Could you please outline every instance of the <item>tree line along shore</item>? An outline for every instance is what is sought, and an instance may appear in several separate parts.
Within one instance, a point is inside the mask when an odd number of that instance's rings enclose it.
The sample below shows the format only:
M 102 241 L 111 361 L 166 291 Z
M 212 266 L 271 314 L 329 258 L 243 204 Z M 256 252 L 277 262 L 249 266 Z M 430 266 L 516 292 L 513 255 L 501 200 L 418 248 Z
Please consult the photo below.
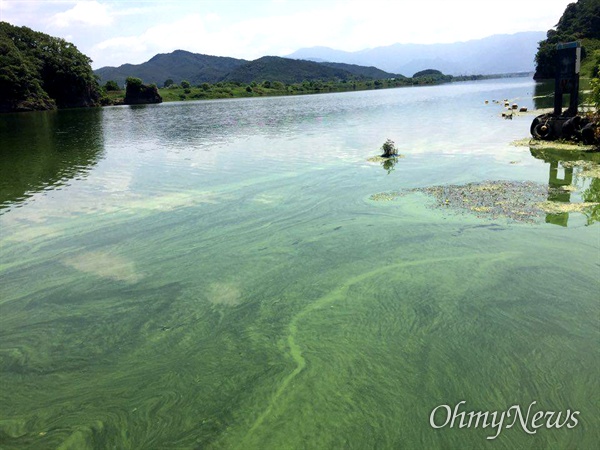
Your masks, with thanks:
M 434 69 L 423 70 L 410 77 L 385 73 L 377 68 L 328 63 L 329 67 L 306 61 L 275 57 L 263 57 L 240 68 L 236 79 L 226 79 L 216 82 L 198 82 L 194 85 L 185 80 L 166 79 L 161 86 L 143 84 L 143 80 L 134 76 L 127 77 L 127 88 L 110 80 L 102 85 L 91 67 L 91 60 L 66 40 L 0 21 L 0 112 L 15 112 L 66 108 L 192 100 L 291 95 L 354 91 L 428 85 L 499 77 L 494 75 L 451 76 Z M 536 56 L 535 80 L 554 78 L 555 43 L 576 40 L 582 44 L 582 76 L 591 78 L 591 102 L 596 108 L 600 108 L 600 0 L 579 0 L 568 5 L 555 28 L 548 31 L 546 40 L 540 42 Z M 352 74 L 349 70 L 359 70 Z
M 146 85 L 155 87 L 163 102 L 176 101 L 273 96 L 299 95 L 384 89 L 413 86 L 433 85 L 451 82 L 495 78 L 499 76 L 487 76 L 479 75 L 455 77 L 439 73 L 432 73 L 425 75 L 416 74 L 411 78 L 396 78 L 369 80 L 360 79 L 350 80 L 306 80 L 300 83 L 287 83 L 267 80 L 260 82 L 245 83 L 237 81 L 227 81 L 212 83 L 205 82 L 194 86 L 185 80 L 175 84 L 172 80 L 167 80 L 161 88 L 154 85 Z M 102 87 L 107 100 L 104 104 L 126 104 L 126 89 L 119 86 L 113 81 L 109 81 Z M 127 81 L 136 84 L 143 81 L 133 77 Z

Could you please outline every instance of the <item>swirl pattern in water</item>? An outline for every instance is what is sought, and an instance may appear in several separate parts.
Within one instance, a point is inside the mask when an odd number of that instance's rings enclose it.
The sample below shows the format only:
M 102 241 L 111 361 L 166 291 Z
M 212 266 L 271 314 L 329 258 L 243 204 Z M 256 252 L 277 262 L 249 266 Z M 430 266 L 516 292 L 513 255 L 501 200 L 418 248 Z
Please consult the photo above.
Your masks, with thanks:
M 509 98 L 532 109 L 535 84 L 522 78 L 417 88 L 294 97 L 195 102 L 0 116 L 0 405 L 0 448 L 210 448 L 214 449 L 591 448 L 599 441 L 598 412 L 599 310 L 598 161 L 594 155 L 509 145 L 528 136 L 532 115 L 503 120 L 493 99 Z M 532 436 L 516 425 L 489 441 L 490 427 L 431 427 L 429 414 L 440 405 L 456 405 L 465 400 L 471 411 L 507 411 L 515 404 L 526 410 L 536 400 L 535 411 L 579 411 L 577 427 L 541 428 Z M 393 139 L 404 157 L 390 162 L 370 162 L 387 138 Z

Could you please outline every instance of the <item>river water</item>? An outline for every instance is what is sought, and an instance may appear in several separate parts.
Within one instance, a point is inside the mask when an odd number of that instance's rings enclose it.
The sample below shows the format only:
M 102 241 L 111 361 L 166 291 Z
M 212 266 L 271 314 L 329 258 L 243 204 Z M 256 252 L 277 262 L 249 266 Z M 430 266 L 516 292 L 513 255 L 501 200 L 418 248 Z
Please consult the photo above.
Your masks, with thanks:
M 435 206 L 435 200 L 415 188 L 487 182 L 524 182 L 570 188 L 547 198 L 552 202 L 575 203 L 600 198 L 600 180 L 579 161 L 589 155 L 539 151 L 510 143 L 528 137 L 533 114 L 502 120 L 503 107 L 492 100 L 507 100 L 532 109 L 541 88 L 528 79 L 506 79 L 421 87 L 295 97 L 219 100 L 0 116 L 0 448 L 212 448 L 216 449 L 591 448 L 599 441 L 600 345 L 599 321 L 600 211 L 551 213 L 529 222 Z M 518 421 L 508 429 L 472 425 L 432 428 L 431 412 L 442 404 L 465 411 L 540 411 L 567 415 L 579 410 L 575 427 L 525 429 Z M 394 164 L 370 160 L 389 137 L 403 156 Z M 445 408 L 439 408 L 433 424 L 443 425 Z M 377 194 L 392 192 L 391 201 L 378 201 Z

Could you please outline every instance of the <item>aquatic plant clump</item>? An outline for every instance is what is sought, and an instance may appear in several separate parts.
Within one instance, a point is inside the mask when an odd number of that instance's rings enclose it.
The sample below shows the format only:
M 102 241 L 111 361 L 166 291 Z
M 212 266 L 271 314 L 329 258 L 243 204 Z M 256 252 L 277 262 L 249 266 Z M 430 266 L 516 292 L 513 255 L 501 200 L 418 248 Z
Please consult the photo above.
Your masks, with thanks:
M 382 146 L 381 149 L 384 152 L 381 156 L 385 158 L 394 157 L 398 154 L 398 150 L 394 143 L 395 142 L 388 138 Z
M 548 192 L 547 185 L 532 182 L 506 181 L 484 181 L 486 182 L 470 183 L 463 185 L 456 185 L 436 186 L 412 189 L 411 192 L 421 192 L 436 199 L 434 207 L 446 208 L 461 212 L 475 213 L 478 217 L 495 218 L 503 217 L 519 222 L 537 222 L 544 211 L 538 206 L 547 200 Z

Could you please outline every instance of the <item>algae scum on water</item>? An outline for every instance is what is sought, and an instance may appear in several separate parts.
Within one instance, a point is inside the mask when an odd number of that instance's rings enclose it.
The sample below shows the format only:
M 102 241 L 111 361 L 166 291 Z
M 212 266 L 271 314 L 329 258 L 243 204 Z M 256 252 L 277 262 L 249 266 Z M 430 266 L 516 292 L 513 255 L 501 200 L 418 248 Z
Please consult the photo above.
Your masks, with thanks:
M 574 145 L 565 150 L 565 146 L 556 148 L 547 145 L 543 147 L 532 147 L 531 152 L 534 157 L 550 163 L 550 172 L 548 184 L 530 181 L 510 181 L 498 180 L 420 187 L 372 194 L 368 199 L 378 202 L 395 201 L 410 194 L 421 193 L 433 199 L 431 207 L 446 210 L 460 214 L 470 213 L 480 218 L 491 219 L 503 218 L 513 222 L 540 223 L 545 215 L 547 222 L 551 214 L 583 213 L 589 218 L 588 223 L 599 220 L 600 202 L 600 153 L 590 151 Z M 573 184 L 575 176 L 583 180 L 591 180 L 585 189 Z M 578 193 L 581 189 L 581 201 L 571 201 L 571 194 Z M 564 173 L 563 179 L 558 177 L 559 164 Z M 510 164 L 518 164 L 518 161 L 511 161 Z
M 523 136 L 530 125 L 517 116 L 510 122 L 488 116 L 482 98 L 525 97 L 535 89 L 531 80 L 493 80 L 435 87 L 339 94 L 124 107 L 0 117 L 0 449 L 238 449 L 242 450 L 594 448 L 600 438 L 598 422 L 599 385 L 598 222 L 600 191 L 596 157 L 586 153 L 510 146 L 505 143 Z M 456 405 L 465 399 L 467 411 L 505 411 L 516 403 L 524 408 L 536 401 L 535 411 L 579 411 L 580 424 L 572 429 L 540 429 L 532 436 L 516 425 L 489 441 L 495 430 L 469 427 L 432 429 L 429 415 L 438 405 Z M 365 161 L 389 134 L 407 156 Z M 582 208 L 582 212 L 546 212 L 545 205 Z M 482 133 L 472 133 L 475 117 Z
M 547 200 L 553 193 L 570 191 L 562 188 L 551 189 L 545 184 L 530 182 L 508 181 L 484 181 L 486 182 L 469 183 L 462 185 L 446 185 L 409 189 L 405 191 L 396 191 L 374 194 L 369 197 L 374 201 L 392 201 L 412 193 L 423 193 L 434 199 L 433 207 L 444 209 L 459 213 L 471 213 L 481 218 L 495 219 L 502 218 L 517 222 L 535 223 L 541 221 L 544 214 L 548 213 L 581 212 L 590 212 L 600 206 L 599 202 L 562 203 Z
M 541 221 L 542 215 L 546 213 L 571 212 L 586 212 L 599 205 L 598 202 L 562 203 L 546 200 L 553 191 L 544 184 L 531 182 L 501 181 L 489 181 L 462 185 L 446 185 L 412 189 L 411 192 L 421 192 L 434 198 L 436 207 L 460 212 L 474 213 L 477 217 L 494 219 L 505 218 L 512 221 L 533 223 Z

